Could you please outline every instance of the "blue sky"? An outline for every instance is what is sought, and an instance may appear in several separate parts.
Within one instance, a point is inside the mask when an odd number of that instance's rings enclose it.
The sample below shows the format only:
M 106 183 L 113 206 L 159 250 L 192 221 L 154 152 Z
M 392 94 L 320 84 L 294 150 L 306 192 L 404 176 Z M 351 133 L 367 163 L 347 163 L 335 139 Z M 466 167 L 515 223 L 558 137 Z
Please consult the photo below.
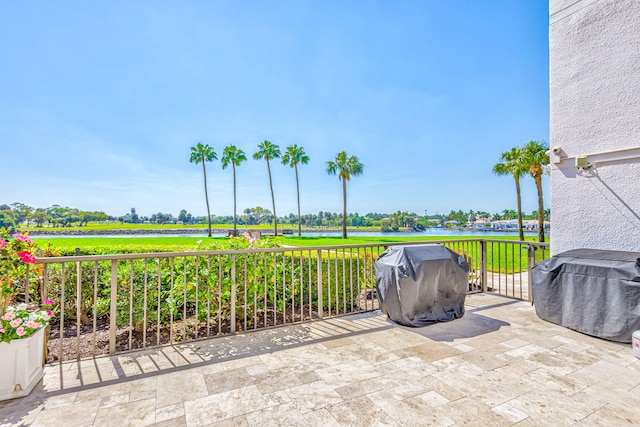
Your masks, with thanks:
M 190 147 L 201 141 L 212 146 L 220 156 L 225 146 L 235 144 L 250 157 L 238 170 L 238 210 L 255 206 L 271 207 L 266 163 L 250 158 L 265 138 L 285 148 L 289 144 L 302 145 L 312 160 L 300 169 L 302 213 L 339 212 L 343 206 L 339 178 L 326 174 L 326 163 L 344 149 L 365 164 L 364 175 L 352 178 L 348 188 L 349 211 L 358 213 L 404 211 L 446 213 L 453 209 L 495 212 L 516 208 L 513 179 L 493 175 L 491 169 L 502 152 L 533 139 L 549 141 L 548 40 L 548 2 L 539 0 L 311 1 L 278 1 L 0 2 L 0 136 L 3 170 L 0 203 L 22 202 L 35 207 L 60 205 L 121 215 L 135 207 L 139 214 L 190 212 L 197 216 L 206 214 L 201 166 L 189 163 Z M 212 214 L 232 214 L 232 172 L 217 161 L 207 164 Z M 272 167 L 278 215 L 296 211 L 294 170 L 277 163 Z M 523 209 L 528 213 L 537 207 L 533 179 L 523 180 Z M 548 206 L 548 182 L 545 176 L 545 197 Z

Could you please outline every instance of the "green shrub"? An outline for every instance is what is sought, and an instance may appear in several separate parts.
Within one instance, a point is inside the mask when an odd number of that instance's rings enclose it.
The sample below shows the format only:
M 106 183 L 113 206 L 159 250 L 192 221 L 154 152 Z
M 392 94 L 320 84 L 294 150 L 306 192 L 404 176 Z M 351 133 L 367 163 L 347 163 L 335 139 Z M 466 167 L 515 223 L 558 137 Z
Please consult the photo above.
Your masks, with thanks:
M 117 325 L 122 328 L 130 327 L 137 332 L 158 332 L 160 326 L 182 321 L 184 337 L 197 335 L 200 328 L 207 327 L 207 333 L 219 333 L 234 322 L 242 329 L 281 323 L 285 314 L 297 318 L 318 310 L 318 253 L 315 249 L 306 251 L 200 255 L 196 256 L 187 255 L 167 257 L 162 254 L 152 258 L 118 260 L 117 265 Z M 111 282 L 111 260 L 86 262 L 81 264 L 80 299 L 78 303 L 78 264 L 74 262 L 48 265 L 48 292 L 54 299 L 64 294 L 63 310 L 66 319 L 77 319 L 80 304 L 80 322 L 89 322 L 92 318 L 110 314 Z M 344 251 L 340 253 L 323 251 L 320 256 L 322 267 L 322 304 L 325 313 L 337 314 L 358 310 L 358 299 L 362 289 L 376 285 L 373 270 L 374 254 Z M 225 250 L 237 250 L 250 248 L 272 248 L 278 246 L 266 238 L 250 243 L 246 238 L 233 238 L 196 246 L 196 251 Z M 232 308 L 232 294 L 235 283 L 236 305 Z M 231 317 L 235 308 L 235 318 Z

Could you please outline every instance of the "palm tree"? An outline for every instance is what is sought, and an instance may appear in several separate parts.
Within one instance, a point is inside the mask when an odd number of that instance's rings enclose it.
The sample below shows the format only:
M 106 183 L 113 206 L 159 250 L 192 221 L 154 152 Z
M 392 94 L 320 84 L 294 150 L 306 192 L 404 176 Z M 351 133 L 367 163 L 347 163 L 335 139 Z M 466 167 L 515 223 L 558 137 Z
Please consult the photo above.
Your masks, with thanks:
M 282 159 L 282 163 L 289 166 L 293 167 L 295 171 L 297 194 L 298 216 L 298 236 L 301 236 L 301 223 L 300 202 L 299 181 L 297 164 L 308 164 L 309 158 L 305 153 L 303 147 L 299 147 L 295 144 L 287 147 L 287 150 L 284 155 Z
M 240 165 L 242 162 L 247 160 L 245 153 L 234 145 L 231 145 L 224 148 L 223 155 L 221 159 L 222 169 L 226 169 L 228 165 L 232 164 L 233 174 L 233 184 L 234 206 L 234 230 L 233 234 L 236 235 L 237 233 L 236 195 L 236 167 Z
M 208 198 L 207 183 L 205 162 L 209 162 L 217 159 L 217 155 L 214 150 L 207 144 L 202 144 L 202 142 L 198 142 L 198 143 L 195 147 L 191 147 L 190 163 L 202 163 L 204 179 L 205 196 L 206 200 L 207 209 L 208 231 L 208 237 L 212 237 L 211 224 L 211 217 Z
M 525 168 L 534 179 L 536 186 L 538 198 L 538 207 L 537 211 L 538 221 L 538 238 L 539 242 L 545 242 L 544 231 L 544 206 L 542 184 L 542 175 L 544 170 L 544 166 L 549 164 L 549 157 L 547 153 L 549 148 L 546 143 L 533 140 L 525 144 L 522 148 L 522 163 Z
M 346 152 L 342 151 L 337 154 L 335 160 L 327 162 L 327 174 L 334 175 L 338 174 L 339 178 L 342 182 L 343 190 L 343 213 L 342 217 L 343 239 L 347 238 L 346 224 L 347 216 L 347 182 L 353 174 L 354 177 L 363 173 L 364 165 L 354 156 L 348 157 Z
M 500 176 L 505 175 L 512 175 L 515 181 L 517 200 L 517 213 L 519 233 L 519 237 L 520 241 L 524 241 L 524 236 L 522 220 L 521 194 L 520 185 L 520 178 L 524 175 L 525 171 L 522 165 L 521 158 L 521 149 L 515 147 L 508 151 L 502 153 L 500 157 L 501 161 L 493 166 L 493 173 Z
M 258 160 L 261 159 L 265 159 L 267 163 L 269 178 L 274 219 L 274 235 L 277 235 L 277 216 L 275 206 L 275 201 L 272 181 L 272 177 L 270 167 L 270 159 L 281 158 L 281 153 L 279 147 L 271 142 L 266 140 L 258 145 L 259 151 L 253 154 L 253 158 Z
M 503 215 L 503 219 L 508 220 L 513 218 L 517 216 L 517 214 L 515 210 L 511 209 L 506 209 L 502 211 Z

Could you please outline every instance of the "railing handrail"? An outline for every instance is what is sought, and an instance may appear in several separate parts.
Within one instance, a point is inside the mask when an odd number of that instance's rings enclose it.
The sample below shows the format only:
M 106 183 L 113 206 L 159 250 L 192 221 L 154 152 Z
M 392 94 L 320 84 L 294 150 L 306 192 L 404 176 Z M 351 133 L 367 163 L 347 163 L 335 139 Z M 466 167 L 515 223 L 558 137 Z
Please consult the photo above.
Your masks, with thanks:
M 49 264 L 63 262 L 106 261 L 132 259 L 171 258 L 190 256 L 238 255 L 243 254 L 296 252 L 314 251 L 318 250 L 322 251 L 344 249 L 371 248 L 403 245 L 440 244 L 452 243 L 481 242 L 522 244 L 545 247 L 549 247 L 549 243 L 522 241 L 502 240 L 480 239 L 457 239 L 435 240 L 408 242 L 386 242 L 363 244 L 353 244 L 326 246 L 292 246 L 273 248 L 256 248 L 225 250 L 204 250 L 198 251 L 164 252 L 120 254 L 88 255 L 81 255 L 53 257 L 37 257 L 36 264 Z
M 474 239 L 476 240 L 493 243 L 504 243 L 519 244 L 523 244 L 535 246 L 547 247 L 551 246 L 549 242 L 545 242 L 525 241 L 506 240 L 490 239 Z

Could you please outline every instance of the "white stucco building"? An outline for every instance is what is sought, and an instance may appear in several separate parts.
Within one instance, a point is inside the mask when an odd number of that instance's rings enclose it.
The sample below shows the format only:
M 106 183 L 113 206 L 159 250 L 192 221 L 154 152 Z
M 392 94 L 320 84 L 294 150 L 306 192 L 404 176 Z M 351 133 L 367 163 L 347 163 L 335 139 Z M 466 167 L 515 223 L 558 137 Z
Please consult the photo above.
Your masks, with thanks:
M 578 248 L 636 251 L 640 252 L 640 0 L 551 0 L 549 36 L 550 52 L 550 106 L 551 190 L 552 254 Z

